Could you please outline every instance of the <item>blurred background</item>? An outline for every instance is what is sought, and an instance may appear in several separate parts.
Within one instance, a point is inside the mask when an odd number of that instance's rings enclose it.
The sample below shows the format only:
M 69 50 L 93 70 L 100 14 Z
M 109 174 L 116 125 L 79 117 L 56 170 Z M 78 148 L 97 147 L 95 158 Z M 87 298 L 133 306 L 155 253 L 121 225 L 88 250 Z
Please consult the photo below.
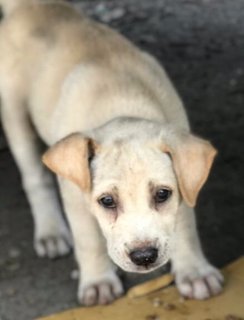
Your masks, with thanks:
M 76 7 L 95 19 L 110 25 L 126 36 L 139 46 L 154 55 L 163 64 L 181 96 L 185 104 L 194 132 L 212 141 L 219 153 L 209 180 L 201 193 L 197 208 L 197 221 L 204 251 L 211 262 L 220 267 L 243 255 L 244 243 L 244 78 L 244 0 L 238 0 L 110 0 L 102 1 L 89 0 L 85 1 L 72 1 Z M 19 174 L 8 149 L 2 130 L 0 128 L 0 320 L 26 320 L 76 306 L 76 281 L 72 280 L 74 274 L 75 264 L 72 256 L 58 260 L 38 259 L 33 251 L 32 242 L 33 233 L 30 210 L 21 186 Z M 126 286 L 145 278 L 126 275 Z

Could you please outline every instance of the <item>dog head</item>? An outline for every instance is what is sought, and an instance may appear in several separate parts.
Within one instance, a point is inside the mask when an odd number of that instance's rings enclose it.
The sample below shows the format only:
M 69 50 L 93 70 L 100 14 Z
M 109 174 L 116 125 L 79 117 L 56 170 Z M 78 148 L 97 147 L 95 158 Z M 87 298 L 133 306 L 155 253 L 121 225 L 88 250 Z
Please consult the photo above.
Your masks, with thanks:
M 174 237 L 174 233 L 179 205 L 183 201 L 190 207 L 194 207 L 199 192 L 206 180 L 216 152 L 209 142 L 196 137 L 187 132 L 178 132 L 168 128 L 157 130 L 151 126 L 147 128 L 144 124 L 142 132 L 139 127 L 135 134 L 121 133 L 120 135 L 104 130 L 97 133 L 97 140 L 78 133 L 72 134 L 51 147 L 44 156 L 44 163 L 54 172 L 64 178 L 72 181 L 79 186 L 88 199 L 91 210 L 95 216 L 107 241 L 108 252 L 113 261 L 124 270 L 132 272 L 148 272 L 162 265 L 168 261 Z M 103 141 L 102 136 L 111 136 Z

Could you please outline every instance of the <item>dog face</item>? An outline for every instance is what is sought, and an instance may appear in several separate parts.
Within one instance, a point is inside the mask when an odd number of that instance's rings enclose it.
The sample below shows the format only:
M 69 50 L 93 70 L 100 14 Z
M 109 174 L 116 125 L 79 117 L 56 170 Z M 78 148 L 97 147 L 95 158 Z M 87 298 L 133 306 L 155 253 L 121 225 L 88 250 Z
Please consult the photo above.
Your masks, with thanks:
M 212 162 L 216 152 L 210 144 L 203 140 L 188 134 L 171 133 L 163 139 L 159 137 L 153 140 L 124 139 L 116 140 L 106 144 L 99 144 L 88 138 L 84 137 L 80 134 L 73 134 L 55 145 L 44 155 L 44 162 L 57 174 L 76 183 L 87 195 L 93 212 L 107 241 L 108 252 L 113 261 L 123 269 L 132 272 L 148 272 L 166 263 L 170 257 L 170 252 L 173 245 L 178 208 L 181 201 L 185 201 L 190 206 L 194 206 L 198 192 L 207 178 Z M 89 163 L 92 156 L 93 160 Z
M 93 161 L 93 171 L 94 177 L 91 199 L 93 211 L 107 240 L 108 252 L 115 263 L 125 270 L 132 272 L 144 272 L 155 268 L 165 263 L 169 258 L 177 211 L 180 199 L 178 189 L 177 182 L 169 156 L 156 147 L 150 146 L 145 147 L 143 142 L 118 142 L 107 148 Z

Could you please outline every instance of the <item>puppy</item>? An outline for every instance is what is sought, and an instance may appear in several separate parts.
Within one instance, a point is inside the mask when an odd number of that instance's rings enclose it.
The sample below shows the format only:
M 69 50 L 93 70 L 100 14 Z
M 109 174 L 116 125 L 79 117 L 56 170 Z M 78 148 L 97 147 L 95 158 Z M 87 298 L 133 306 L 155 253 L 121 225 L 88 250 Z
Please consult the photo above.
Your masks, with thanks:
M 60 205 L 52 174 L 42 165 L 39 138 L 51 147 L 44 155 L 43 161 L 57 176 L 63 204 L 72 234 L 75 253 L 80 272 L 78 298 L 81 303 L 87 305 L 108 303 L 123 293 L 123 288 L 113 263 L 129 272 L 149 272 L 163 265 L 170 259 L 177 286 L 181 294 L 189 298 L 204 299 L 219 293 L 222 288 L 222 276 L 206 259 L 202 251 L 197 234 L 193 209 L 199 192 L 208 176 L 216 151 L 210 143 L 191 134 L 186 114 L 181 101 L 163 69 L 153 57 L 137 48 L 122 36 L 105 26 L 83 17 L 70 6 L 61 1 L 40 3 L 29 0 L 1 0 L 5 17 L 0 27 L 0 91 L 2 107 L 1 114 L 4 129 L 11 149 L 22 176 L 23 185 L 31 207 L 35 228 L 34 248 L 39 256 L 55 257 L 64 255 L 70 250 L 71 242 L 69 231 L 62 217 Z

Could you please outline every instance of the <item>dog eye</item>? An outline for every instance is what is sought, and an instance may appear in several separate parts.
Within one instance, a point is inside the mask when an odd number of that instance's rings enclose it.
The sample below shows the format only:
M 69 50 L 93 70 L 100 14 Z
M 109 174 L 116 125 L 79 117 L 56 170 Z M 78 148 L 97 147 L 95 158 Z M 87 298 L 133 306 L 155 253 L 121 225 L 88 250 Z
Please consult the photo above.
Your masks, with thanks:
M 116 204 L 112 196 L 105 196 L 103 197 L 98 201 L 100 205 L 101 205 L 105 208 L 110 208 L 108 209 L 116 208 Z
M 165 189 L 160 189 L 156 192 L 155 197 L 155 202 L 158 203 L 162 203 L 164 202 L 171 196 L 172 192 L 171 190 Z

